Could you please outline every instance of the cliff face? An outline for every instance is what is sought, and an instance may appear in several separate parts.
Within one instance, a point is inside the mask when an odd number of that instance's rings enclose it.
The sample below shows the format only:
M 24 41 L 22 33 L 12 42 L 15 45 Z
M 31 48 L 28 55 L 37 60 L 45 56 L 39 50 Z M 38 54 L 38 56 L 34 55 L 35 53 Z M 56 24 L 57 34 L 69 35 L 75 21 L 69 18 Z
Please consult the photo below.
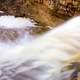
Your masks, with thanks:
M 54 11 L 56 14 L 55 15 L 64 19 L 69 19 L 71 17 L 75 16 L 80 15 L 80 0 L 56 0 L 55 3 L 54 7 Z
M 5 0 L 1 2 L 0 5 L 1 6 L 0 10 L 4 11 L 9 14 L 17 16 L 28 17 L 36 21 L 37 23 L 38 21 L 38 25 L 45 26 L 54 26 L 62 22 L 63 22 L 63 20 L 54 16 L 52 16 L 52 12 L 53 12 L 51 8 L 52 6 L 51 7 L 50 2 L 47 2 L 50 0 L 41 0 L 46 2 L 42 2 L 39 0 Z
M 63 21 L 67 18 L 68 19 L 73 16 L 76 15 L 80 15 L 80 8 L 79 4 L 80 6 L 80 1 L 78 0 L 0 0 L 0 10 L 4 11 L 9 14 L 17 16 L 27 17 L 31 18 L 37 22 L 39 24 L 37 25 L 46 26 L 54 26 L 59 24 L 63 22 L 65 22 Z

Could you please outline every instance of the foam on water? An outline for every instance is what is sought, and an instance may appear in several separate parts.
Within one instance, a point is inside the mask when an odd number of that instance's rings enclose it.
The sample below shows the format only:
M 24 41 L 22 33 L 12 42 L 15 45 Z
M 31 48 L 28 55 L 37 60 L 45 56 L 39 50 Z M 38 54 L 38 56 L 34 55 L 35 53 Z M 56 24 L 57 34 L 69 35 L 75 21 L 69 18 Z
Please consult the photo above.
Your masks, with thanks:
M 18 17 L 17 18 L 13 16 L 0 16 L 0 28 L 24 28 L 28 26 L 29 27 L 37 27 L 35 25 L 36 23 L 32 20 L 28 18 L 24 18 Z

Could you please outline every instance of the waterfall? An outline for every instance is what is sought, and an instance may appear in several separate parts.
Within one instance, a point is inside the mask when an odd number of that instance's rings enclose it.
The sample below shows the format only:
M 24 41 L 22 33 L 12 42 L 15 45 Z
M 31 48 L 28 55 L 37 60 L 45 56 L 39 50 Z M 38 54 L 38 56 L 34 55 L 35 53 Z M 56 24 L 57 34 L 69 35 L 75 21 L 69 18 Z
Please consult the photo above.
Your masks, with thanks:
M 80 50 L 80 16 L 75 18 L 74 18 L 59 26 L 50 31 L 49 31 L 43 35 L 42 35 L 29 43 L 26 43 L 26 39 L 23 45 L 18 45 L 15 47 L 6 49 L 3 47 L 1 48 L 0 53 L 4 53 L 3 54 L 0 58 L 0 64 L 1 62 L 0 69 L 1 75 L 0 80 L 4 80 L 2 79 L 9 80 L 68 80 L 68 76 L 69 78 L 71 73 L 75 71 L 74 70 L 63 72 L 61 72 L 62 68 L 64 67 L 66 63 L 63 62 L 67 61 L 72 58 L 75 54 L 79 54 Z

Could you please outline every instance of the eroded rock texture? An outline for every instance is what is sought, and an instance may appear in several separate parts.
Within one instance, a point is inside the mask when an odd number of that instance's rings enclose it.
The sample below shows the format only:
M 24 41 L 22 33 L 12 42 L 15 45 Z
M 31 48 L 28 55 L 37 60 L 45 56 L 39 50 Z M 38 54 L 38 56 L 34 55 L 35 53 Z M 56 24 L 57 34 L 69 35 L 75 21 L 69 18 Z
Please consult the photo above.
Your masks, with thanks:
M 54 26 L 61 23 L 66 19 L 70 19 L 69 18 L 74 16 L 76 15 L 80 15 L 80 1 L 78 0 L 0 0 L 0 10 L 2 10 L 9 14 L 17 16 L 28 17 L 34 19 L 37 23 L 38 21 L 38 24 L 45 26 L 51 26 L 49 25 L 53 26 L 52 25 Z
M 28 17 L 34 20 L 39 24 L 37 25 L 46 26 L 54 26 L 62 22 L 63 22 L 63 20 L 55 16 L 53 16 L 53 14 L 52 7 L 48 5 L 50 5 L 50 2 L 48 2 L 45 0 L 44 1 L 46 2 L 43 3 L 39 1 L 35 0 L 3 0 L 5 1 L 2 0 L 0 4 L 0 10 L 4 11 L 6 13 L 11 15 L 24 17 Z
M 61 17 L 64 19 L 75 16 L 80 15 L 80 1 L 78 0 L 55 0 L 54 7 L 54 11 L 56 14 L 54 15 L 58 15 L 56 16 Z M 63 16 L 64 16 L 65 17 L 63 17 Z

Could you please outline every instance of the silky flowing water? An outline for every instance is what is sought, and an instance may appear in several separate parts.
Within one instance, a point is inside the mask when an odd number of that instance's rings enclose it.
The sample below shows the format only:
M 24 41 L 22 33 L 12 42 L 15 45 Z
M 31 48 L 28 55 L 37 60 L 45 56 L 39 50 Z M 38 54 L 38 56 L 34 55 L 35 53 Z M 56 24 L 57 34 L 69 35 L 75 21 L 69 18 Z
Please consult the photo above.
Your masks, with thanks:
M 75 54 L 79 53 L 80 51 L 80 31 L 80 17 L 77 17 L 57 27 L 52 30 L 45 33 L 45 34 L 35 38 L 36 37 L 31 35 L 24 29 L 31 27 L 36 27 L 36 23 L 32 20 L 24 18 L 16 18 L 13 16 L 1 16 L 0 19 L 0 27 L 2 31 L 1 32 L 3 33 L 0 33 L 3 36 L 0 36 L 0 80 L 71 80 L 70 76 L 71 76 L 72 73 L 74 73 L 75 69 L 73 69 L 65 71 L 63 69 L 66 64 L 67 61 Z M 13 41 L 12 39 L 13 37 L 15 34 L 19 34 L 20 35 L 16 38 L 14 39 L 17 39 Z M 11 38 L 12 36 L 11 40 L 7 40 L 10 35 Z M 10 33 L 16 33 L 11 35 L 10 34 Z M 5 40 L 3 39 L 7 39 Z

